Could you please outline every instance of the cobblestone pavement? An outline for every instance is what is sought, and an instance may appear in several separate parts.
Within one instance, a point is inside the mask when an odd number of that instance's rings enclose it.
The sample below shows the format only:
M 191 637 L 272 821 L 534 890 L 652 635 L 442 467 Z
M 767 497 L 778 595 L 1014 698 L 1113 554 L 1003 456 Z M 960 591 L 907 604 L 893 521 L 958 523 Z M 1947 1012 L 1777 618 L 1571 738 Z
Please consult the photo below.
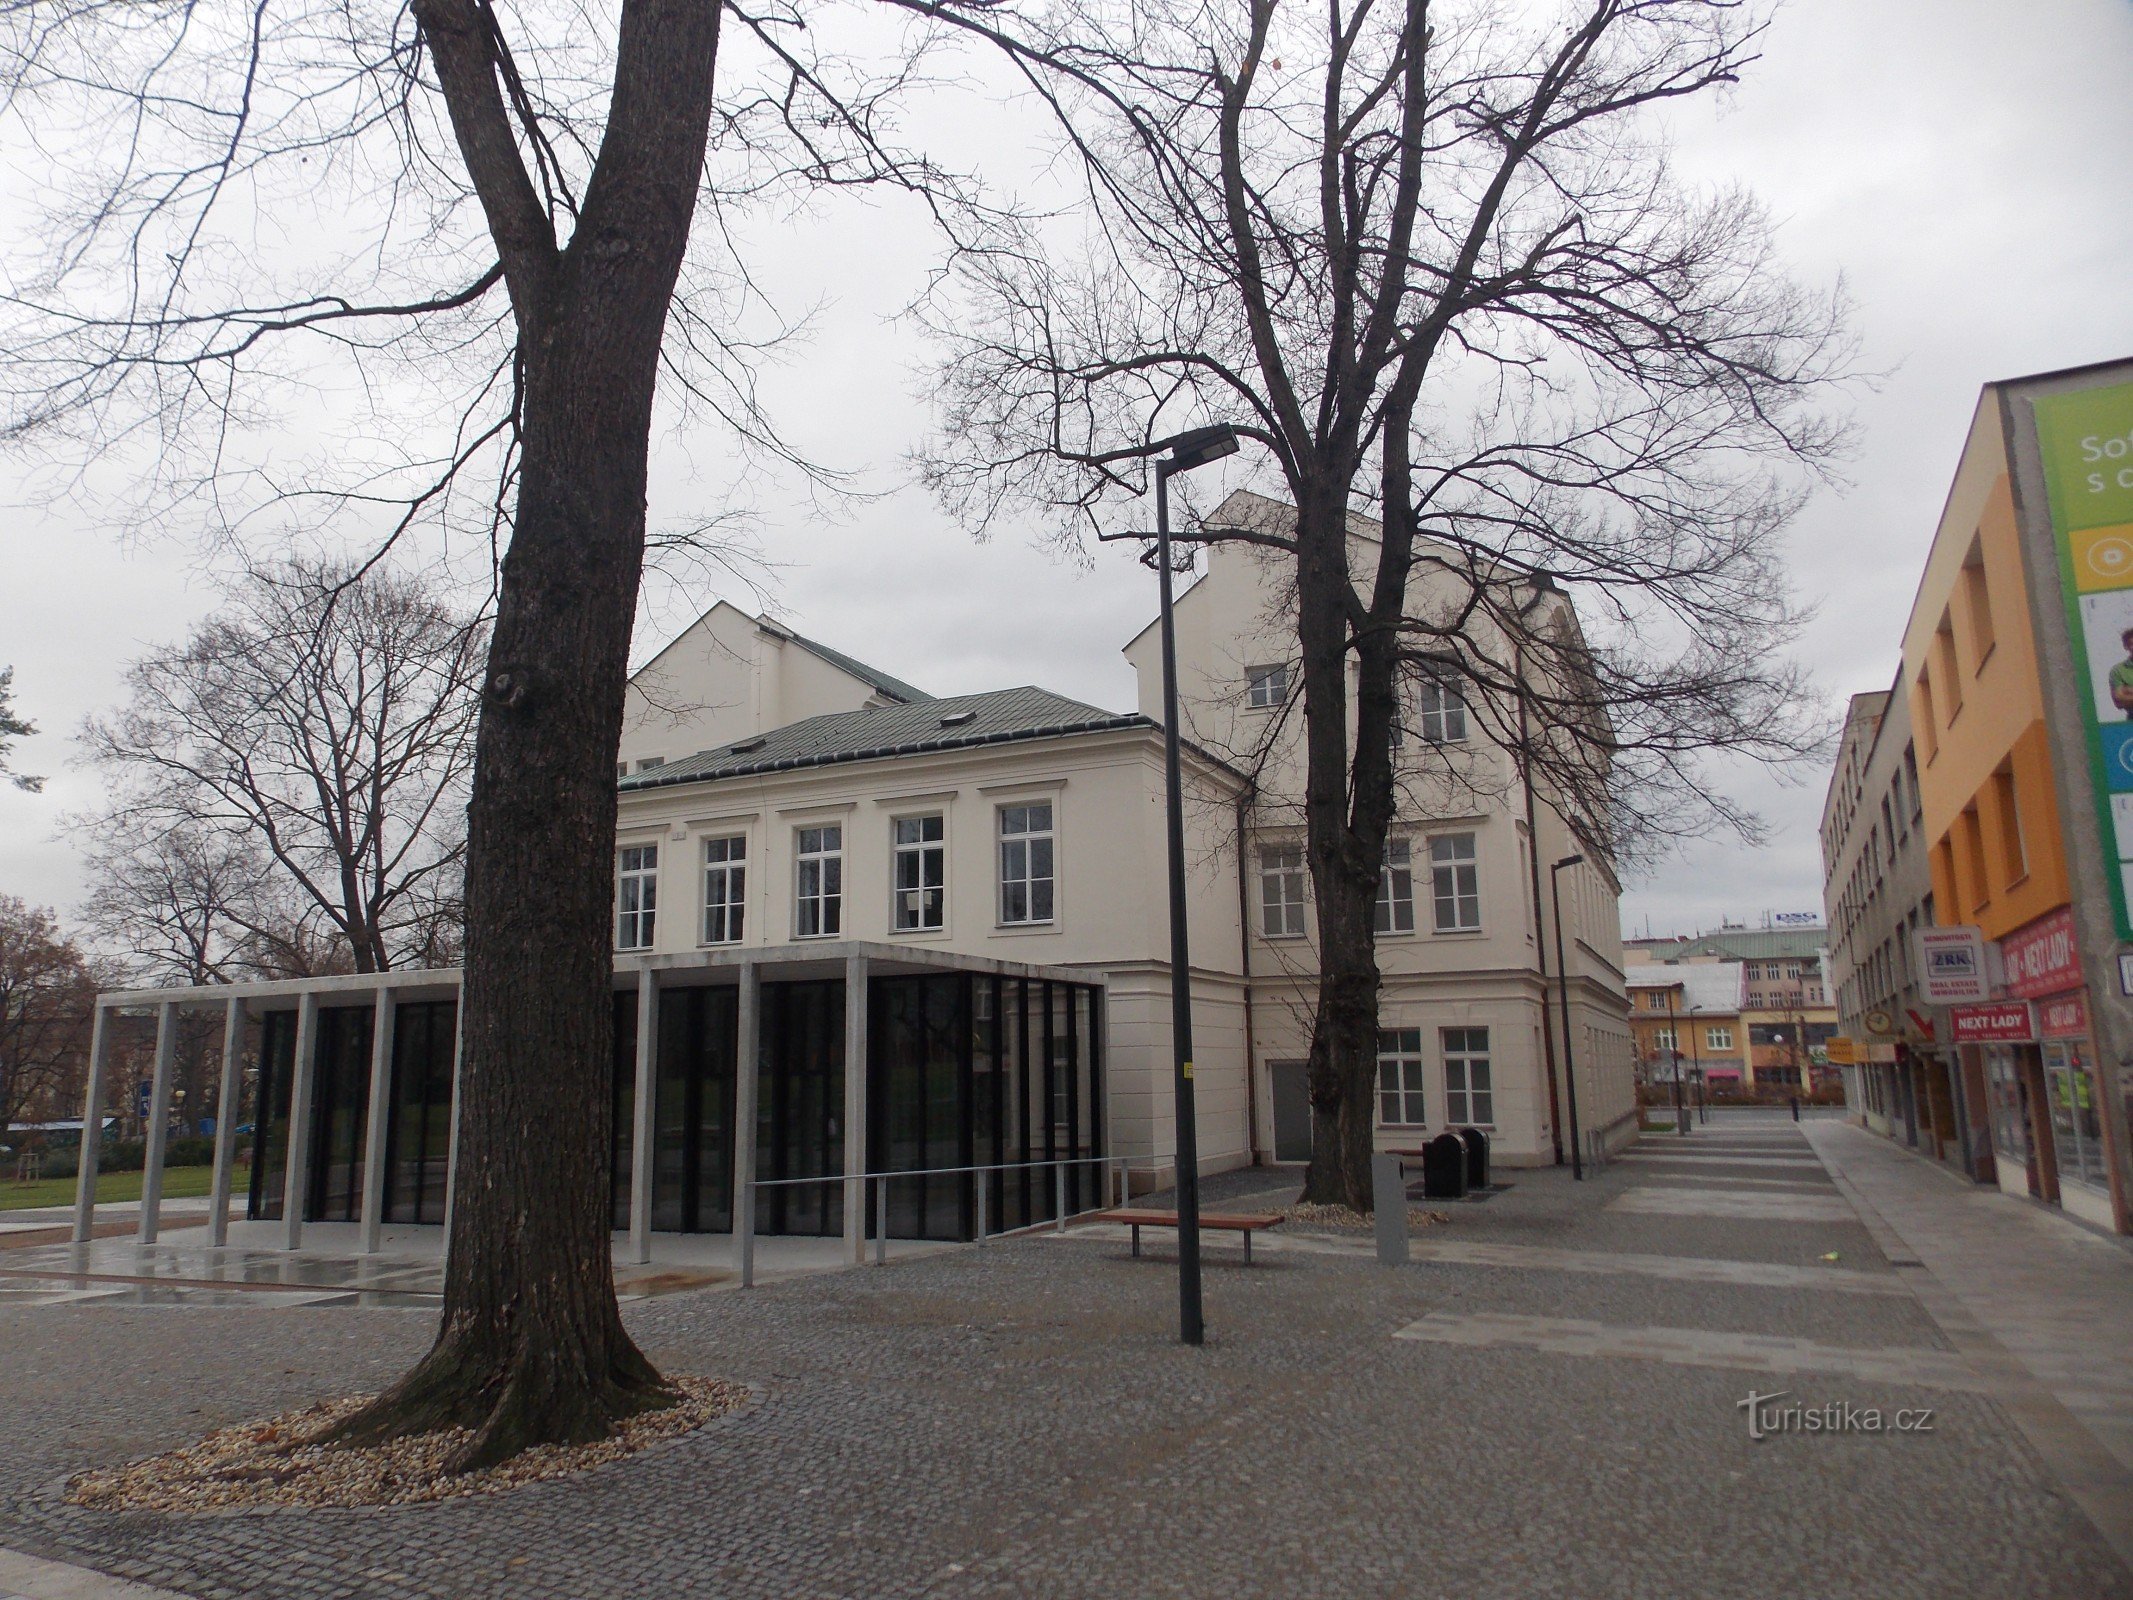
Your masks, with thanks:
M 1876 1198 L 1874 1232 L 1813 1168 L 1795 1181 L 1844 1215 L 1622 1210 L 1609 1202 L 1652 1183 L 1648 1164 L 1617 1163 L 1578 1186 L 1560 1171 L 1503 1173 L 1507 1187 L 1415 1236 L 1410 1266 L 1378 1267 L 1364 1238 L 1277 1232 L 1248 1269 L 1233 1250 L 1208 1251 L 1206 1349 L 1175 1344 L 1175 1258 L 1159 1246 L 1137 1262 L 1111 1229 L 1082 1229 L 757 1289 L 674 1294 L 625 1308 L 636 1335 L 665 1368 L 760 1381 L 764 1404 L 633 1461 L 503 1496 L 389 1511 L 173 1516 L 89 1512 L 61 1504 L 57 1486 L 71 1470 L 176 1445 L 215 1425 L 382 1383 L 423 1348 L 431 1316 L 410 1309 L 1 1305 L 0 1545 L 196 1596 L 857 1597 L 1414 1597 L 2054 1597 L 2133 1600 L 2133 1578 L 2005 1406 L 1989 1371 L 1973 1391 L 1944 1385 L 1968 1358 L 1875 1241 L 1898 1198 Z M 1783 1384 L 1805 1405 L 1934 1408 L 1931 1433 L 1749 1436 L 1740 1401 Z M 1800 1130 L 1714 1120 L 1667 1151 L 1695 1154 L 1698 1188 L 1765 1196 L 1741 1161 L 1807 1153 Z M 1294 1173 L 1257 1170 L 1209 1182 L 1213 1203 L 1292 1196 Z M 1418 1325 L 1497 1331 L 1455 1343 L 1398 1336 Z

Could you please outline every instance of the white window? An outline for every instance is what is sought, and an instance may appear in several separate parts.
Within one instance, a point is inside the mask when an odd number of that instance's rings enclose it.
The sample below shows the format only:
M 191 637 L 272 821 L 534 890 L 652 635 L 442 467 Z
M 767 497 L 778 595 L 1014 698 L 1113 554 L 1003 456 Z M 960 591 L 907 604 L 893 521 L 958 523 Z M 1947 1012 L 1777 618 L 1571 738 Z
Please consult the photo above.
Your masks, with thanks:
M 1414 903 L 1410 840 L 1387 838 L 1374 914 L 1374 930 L 1379 933 L 1408 933 L 1414 931 Z
M 1388 1126 L 1424 1126 L 1427 1122 L 1420 1029 L 1389 1029 L 1378 1032 L 1378 1055 L 1381 1123 Z
M 1429 843 L 1434 909 L 1434 927 L 1437 932 L 1478 930 L 1481 926 L 1476 839 L 1472 832 L 1434 837 Z
M 654 942 L 657 890 L 658 847 L 654 845 L 627 846 L 618 851 L 616 947 L 627 950 L 649 949 Z
M 1306 874 L 1303 848 L 1294 845 L 1261 847 L 1260 866 L 1264 932 L 1267 937 L 1302 936 L 1305 932 Z
M 1441 1030 L 1444 1064 L 1448 1123 L 1467 1125 L 1493 1125 L 1493 1101 L 1487 1028 L 1449 1028 Z
M 1734 1038 L 1733 1029 L 1729 1026 L 1707 1026 L 1705 1038 L 1707 1048 L 1714 1050 L 1731 1050 L 1734 1046 Z
M 1054 824 L 1052 804 L 1048 801 L 1000 807 L 999 811 L 1000 923 L 1005 924 L 1042 924 L 1053 920 L 1055 893 Z
M 894 885 L 891 925 L 898 931 L 934 930 L 945 926 L 945 868 L 944 817 L 936 815 L 894 819 L 892 826 Z
M 1417 732 L 1424 743 L 1463 743 L 1468 738 L 1466 709 L 1460 686 L 1451 680 L 1427 675 L 1417 684 Z
M 842 869 L 842 826 L 829 825 L 796 829 L 796 878 L 795 937 L 832 937 L 841 933 Z
M 636 772 L 643 773 L 657 769 L 666 765 L 666 759 L 662 756 L 640 758 L 636 763 Z
M 702 940 L 707 944 L 736 943 L 742 939 L 745 896 L 746 836 L 724 836 L 704 840 L 704 915 Z
M 1672 1052 L 1675 1048 L 1675 1030 L 1671 1026 L 1653 1029 L 1651 1035 L 1654 1050 Z
M 1254 666 L 1247 668 L 1248 704 L 1254 708 L 1274 708 L 1283 705 L 1288 697 L 1291 685 L 1290 669 L 1287 663 Z

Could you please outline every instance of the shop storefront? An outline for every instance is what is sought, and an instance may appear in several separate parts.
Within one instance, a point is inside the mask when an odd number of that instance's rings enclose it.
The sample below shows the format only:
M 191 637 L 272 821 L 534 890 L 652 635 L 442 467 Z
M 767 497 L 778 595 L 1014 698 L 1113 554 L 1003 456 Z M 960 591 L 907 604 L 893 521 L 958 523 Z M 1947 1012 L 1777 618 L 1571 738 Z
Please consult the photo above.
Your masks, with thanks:
M 2007 994 L 2032 1002 L 2035 1017 L 2038 1065 L 2037 1096 L 2054 1160 L 2055 1199 L 2069 1212 L 2100 1227 L 2114 1227 L 2110 1149 L 2106 1140 L 2089 1009 L 2077 952 L 2072 909 L 2063 907 L 2012 932 L 1999 941 Z

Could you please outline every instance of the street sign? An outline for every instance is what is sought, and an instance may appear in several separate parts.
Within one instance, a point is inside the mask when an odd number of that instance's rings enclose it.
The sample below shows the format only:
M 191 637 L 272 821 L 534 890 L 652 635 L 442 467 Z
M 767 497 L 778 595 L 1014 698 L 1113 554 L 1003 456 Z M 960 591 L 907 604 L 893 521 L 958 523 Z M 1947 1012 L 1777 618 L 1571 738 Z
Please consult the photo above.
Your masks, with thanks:
M 1982 930 L 1974 925 L 1920 928 L 1914 935 L 1917 971 L 1922 975 L 1921 987 L 1927 1002 L 1937 1005 L 1957 1004 L 1987 1000 L 1991 991 Z
M 148 1081 L 143 1081 L 137 1085 L 137 1115 L 144 1123 L 149 1115 L 152 1090 L 152 1084 Z

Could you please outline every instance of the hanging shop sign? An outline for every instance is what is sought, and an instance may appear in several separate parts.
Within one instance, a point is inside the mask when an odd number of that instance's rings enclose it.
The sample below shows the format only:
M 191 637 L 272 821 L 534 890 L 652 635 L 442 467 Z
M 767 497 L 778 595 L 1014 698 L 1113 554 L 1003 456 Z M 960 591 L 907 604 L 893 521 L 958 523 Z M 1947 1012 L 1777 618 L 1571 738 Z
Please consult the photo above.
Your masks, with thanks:
M 1835 1035 L 1826 1043 L 1829 1064 L 1842 1066 L 1855 1065 L 1861 1058 L 1857 1052 L 1863 1047 L 1847 1035 Z
M 2036 1006 L 2039 1037 L 2046 1040 L 2067 1039 L 2086 1039 L 2089 1035 L 2089 1020 L 2084 993 L 2076 992 L 2038 1001 Z
M 2104 854 L 2117 865 L 2108 882 L 2119 938 L 2133 940 L 2129 908 L 2133 885 L 2133 383 L 2038 397 L 2033 403 L 2074 663 L 2083 683 L 2082 718 L 2089 747 Z
M 1991 982 L 1986 963 L 1985 943 L 1981 929 L 1973 925 L 1920 928 L 1915 934 L 1915 968 L 1922 976 L 1922 990 L 1928 1003 L 1942 1005 L 1986 1000 L 1991 995 Z
M 2033 998 L 2078 987 L 2082 981 L 2071 908 L 2065 906 L 2006 935 L 2000 942 L 2006 992 L 2017 997 Z
M 2031 1006 L 2026 1000 L 1990 1002 L 1952 1006 L 1948 1011 L 1951 1039 L 1957 1044 L 2022 1043 L 2034 1042 L 2036 1036 Z

